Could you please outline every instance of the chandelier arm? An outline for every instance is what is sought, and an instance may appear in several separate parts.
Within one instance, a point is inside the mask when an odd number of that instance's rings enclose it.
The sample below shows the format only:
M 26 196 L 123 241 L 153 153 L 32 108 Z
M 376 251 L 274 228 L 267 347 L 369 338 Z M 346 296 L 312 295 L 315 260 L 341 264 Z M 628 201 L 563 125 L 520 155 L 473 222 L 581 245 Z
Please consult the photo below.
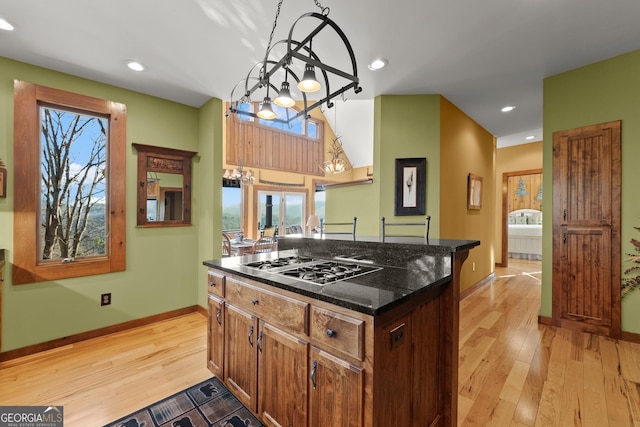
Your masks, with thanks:
M 271 87 L 278 91 L 277 87 L 270 82 L 271 76 L 282 68 L 293 76 L 296 82 L 300 81 L 290 67 L 294 58 L 298 59 L 311 66 L 317 67 L 322 71 L 325 84 L 326 93 L 325 97 L 309 106 L 306 94 L 302 90 L 304 109 L 286 120 L 274 119 L 274 121 L 287 124 L 301 116 L 306 119 L 310 118 L 309 112 L 325 102 L 330 109 L 334 104 L 330 101 L 334 97 L 340 95 L 344 96 L 344 92 L 353 88 L 355 93 L 363 91 L 359 84 L 356 62 L 352 47 L 343 31 L 328 16 L 329 10 L 316 3 L 321 9 L 322 14 L 312 12 L 304 14 L 298 18 L 290 28 L 289 37 L 285 40 L 281 40 L 272 45 L 272 39 L 280 11 L 281 0 L 280 0 L 276 17 L 267 48 L 264 61 L 260 62 L 252 67 L 244 80 L 245 92 L 242 99 L 249 98 L 252 93 L 267 85 L 267 95 Z M 327 26 L 331 27 L 341 39 L 350 57 L 353 73 L 352 75 L 321 62 L 318 56 L 311 47 L 307 47 L 315 36 Z M 312 18 L 320 21 L 317 27 L 301 41 L 293 40 L 293 33 L 297 23 L 306 18 Z M 352 82 L 335 91 L 331 92 L 328 73 L 345 79 Z M 269 60 L 269 55 L 275 46 L 282 43 L 287 43 L 287 52 L 279 61 Z M 238 85 L 232 91 L 232 101 L 229 109 L 235 113 L 258 117 L 255 113 L 236 110 L 238 101 L 233 101 L 233 93 Z M 258 78 L 250 76 L 258 66 L 260 70 Z M 249 87 L 252 80 L 258 80 L 253 86 Z M 274 65 L 266 70 L 270 64 Z
M 264 62 L 258 62 L 251 67 L 245 79 L 245 96 L 250 96 L 253 92 L 259 88 L 263 87 L 265 83 L 263 80 L 262 72 L 264 69 Z M 257 77 L 251 76 L 251 73 L 260 65 L 260 70 Z M 251 78 L 257 81 L 253 87 L 249 90 L 248 83 Z M 269 63 L 275 63 L 274 61 L 270 60 Z
M 230 104 L 229 109 L 232 113 L 236 113 L 237 111 L 237 105 L 238 101 L 234 101 L 234 93 L 240 84 L 244 82 L 246 88 L 246 80 L 250 78 L 253 79 L 257 79 L 254 77 L 248 77 L 244 79 L 242 79 L 237 83 L 236 84 L 232 90 L 230 96 Z M 236 103 L 236 108 L 233 108 L 231 104 Z
M 327 16 L 314 12 L 310 12 L 299 17 L 290 28 L 288 40 L 293 41 L 293 31 L 298 22 L 305 18 L 314 18 L 322 21 L 314 31 L 313 31 L 304 39 L 300 43 L 305 46 L 307 42 L 328 25 L 337 33 L 346 47 L 351 63 L 353 72 L 352 74 L 353 78 L 342 76 L 358 83 L 357 66 L 354 53 L 351 45 L 345 34 L 336 23 Z M 294 49 L 291 49 L 290 42 L 287 47 L 287 54 L 290 55 L 294 52 L 298 53 L 301 47 L 299 46 Z M 341 76 L 342 72 L 335 73 Z M 356 91 L 357 94 L 361 89 Z
M 293 43 L 296 47 L 293 51 L 289 51 L 279 62 L 268 61 L 274 65 L 265 75 L 266 80 L 269 81 L 271 77 L 280 67 L 288 69 L 289 73 L 294 76 L 296 83 L 300 81 L 292 70 L 288 65 L 290 65 L 292 56 L 302 60 L 303 62 L 318 66 L 322 72 L 325 84 L 326 94 L 330 93 L 330 85 L 327 70 L 332 73 L 353 81 L 353 77 L 341 71 L 329 66 L 322 64 L 318 55 L 309 47 L 305 43 L 290 39 L 284 39 L 275 43 L 271 49 L 275 48 L 278 44 L 287 43 L 288 48 Z M 308 108 L 306 92 L 302 91 L 304 106 L 303 111 L 306 113 L 322 103 L 326 100 L 329 108 L 333 106 L 328 96 L 323 98 L 322 102 L 314 104 L 314 107 Z M 307 56 L 303 55 L 298 52 L 301 48 L 307 52 Z M 256 85 L 251 91 L 252 92 L 260 86 Z M 299 117 L 295 115 L 294 119 Z M 292 119 L 286 122 L 289 123 Z

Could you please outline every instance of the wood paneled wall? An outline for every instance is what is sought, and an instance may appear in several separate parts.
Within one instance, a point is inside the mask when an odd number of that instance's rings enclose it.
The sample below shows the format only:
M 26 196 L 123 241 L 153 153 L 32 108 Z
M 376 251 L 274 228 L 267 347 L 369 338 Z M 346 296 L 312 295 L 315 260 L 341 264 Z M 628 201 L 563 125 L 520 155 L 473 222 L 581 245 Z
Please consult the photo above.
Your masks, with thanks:
M 509 208 L 510 211 L 521 209 L 530 209 L 541 210 L 543 201 L 541 192 L 542 190 L 542 174 L 533 174 L 529 175 L 524 175 L 512 176 L 508 178 L 508 186 Z
M 314 139 L 304 136 L 287 133 L 249 121 L 238 120 L 237 116 L 233 115 L 228 122 L 226 140 L 226 164 L 237 165 L 241 159 L 244 166 L 265 169 L 270 169 L 310 175 L 324 176 L 320 166 L 325 161 L 324 150 L 324 123 L 318 120 L 318 138 Z

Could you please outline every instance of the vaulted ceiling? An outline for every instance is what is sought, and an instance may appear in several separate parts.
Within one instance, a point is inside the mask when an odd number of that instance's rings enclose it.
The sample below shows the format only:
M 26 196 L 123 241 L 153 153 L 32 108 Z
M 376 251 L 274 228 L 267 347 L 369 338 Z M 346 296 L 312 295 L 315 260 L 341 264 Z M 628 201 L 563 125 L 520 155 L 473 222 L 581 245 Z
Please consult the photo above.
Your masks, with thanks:
M 523 142 L 527 134 L 542 139 L 542 78 L 640 48 L 640 33 L 637 22 L 640 17 L 640 3 L 636 0 L 487 0 L 407 0 L 395 2 L 379 0 L 321 0 L 322 6 L 330 8 L 329 17 L 339 25 L 349 39 L 355 53 L 362 93 L 345 93 L 346 102 L 337 101 L 337 110 L 325 112 L 327 119 L 342 137 L 346 152 L 355 166 L 372 164 L 373 97 L 386 94 L 442 94 L 495 136 L 502 145 Z M 228 101 L 232 89 L 264 55 L 276 12 L 277 0 L 118 0 L 100 1 L 54 0 L 4 0 L 0 6 L 0 16 L 15 24 L 14 32 L 0 31 L 0 56 L 6 57 L 168 99 L 197 107 L 213 97 Z M 282 6 L 274 41 L 285 38 L 293 22 L 303 13 L 320 11 L 311 0 L 285 0 Z M 339 43 L 329 41 L 321 59 L 330 64 L 334 56 L 344 55 Z M 388 59 L 388 67 L 371 72 L 366 65 L 376 56 Z M 131 59 L 142 62 L 148 69 L 138 74 L 126 68 L 123 61 Z M 516 109 L 507 115 L 499 110 L 506 105 L 515 105 Z

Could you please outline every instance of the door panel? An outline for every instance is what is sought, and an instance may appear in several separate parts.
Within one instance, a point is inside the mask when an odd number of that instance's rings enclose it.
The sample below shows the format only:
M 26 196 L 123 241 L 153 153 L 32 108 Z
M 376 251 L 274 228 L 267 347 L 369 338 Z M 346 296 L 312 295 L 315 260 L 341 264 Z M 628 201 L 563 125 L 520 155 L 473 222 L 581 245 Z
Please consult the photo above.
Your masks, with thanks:
M 208 300 L 208 353 L 209 362 L 208 366 L 210 371 L 220 379 L 224 378 L 223 362 L 224 358 L 224 302 L 220 299 L 209 295 Z
M 257 329 L 257 318 L 232 305 L 226 305 L 225 316 L 225 331 L 227 351 L 224 365 L 225 381 L 227 385 L 242 402 L 246 406 L 253 411 L 257 411 L 257 355 L 256 351 Z
M 610 236 L 610 230 L 606 228 L 599 229 L 589 228 L 568 228 L 566 232 L 566 243 L 562 244 L 565 251 L 563 264 L 565 271 L 563 275 L 569 279 L 564 290 L 566 303 L 563 307 L 562 317 L 571 320 L 581 321 L 600 326 L 611 326 L 611 294 L 608 277 L 611 269 L 610 261 L 611 257 Z
M 309 427 L 339 426 L 350 427 L 361 427 L 363 423 L 363 384 L 364 374 L 361 368 L 356 367 L 343 360 L 338 358 L 315 347 L 311 347 L 310 354 L 311 364 L 309 412 Z
M 621 158 L 620 121 L 553 133 L 553 321 L 554 325 L 616 337 L 620 337 L 620 276 Z
M 272 426 L 302 426 L 307 424 L 307 365 L 308 361 L 307 348 L 307 343 L 296 338 L 260 320 L 260 340 L 258 350 L 259 373 L 258 378 L 259 401 L 258 412 L 265 424 Z

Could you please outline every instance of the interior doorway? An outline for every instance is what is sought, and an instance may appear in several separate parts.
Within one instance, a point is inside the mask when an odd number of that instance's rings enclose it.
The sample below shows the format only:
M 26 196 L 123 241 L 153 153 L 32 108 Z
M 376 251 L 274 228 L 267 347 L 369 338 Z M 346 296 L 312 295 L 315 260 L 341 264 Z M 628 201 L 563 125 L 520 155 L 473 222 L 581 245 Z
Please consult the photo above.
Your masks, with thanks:
M 509 267 L 509 258 L 526 259 L 536 261 L 542 261 L 542 225 L 543 219 L 541 210 L 543 202 L 542 169 L 525 170 L 503 173 L 502 198 L 502 267 Z

